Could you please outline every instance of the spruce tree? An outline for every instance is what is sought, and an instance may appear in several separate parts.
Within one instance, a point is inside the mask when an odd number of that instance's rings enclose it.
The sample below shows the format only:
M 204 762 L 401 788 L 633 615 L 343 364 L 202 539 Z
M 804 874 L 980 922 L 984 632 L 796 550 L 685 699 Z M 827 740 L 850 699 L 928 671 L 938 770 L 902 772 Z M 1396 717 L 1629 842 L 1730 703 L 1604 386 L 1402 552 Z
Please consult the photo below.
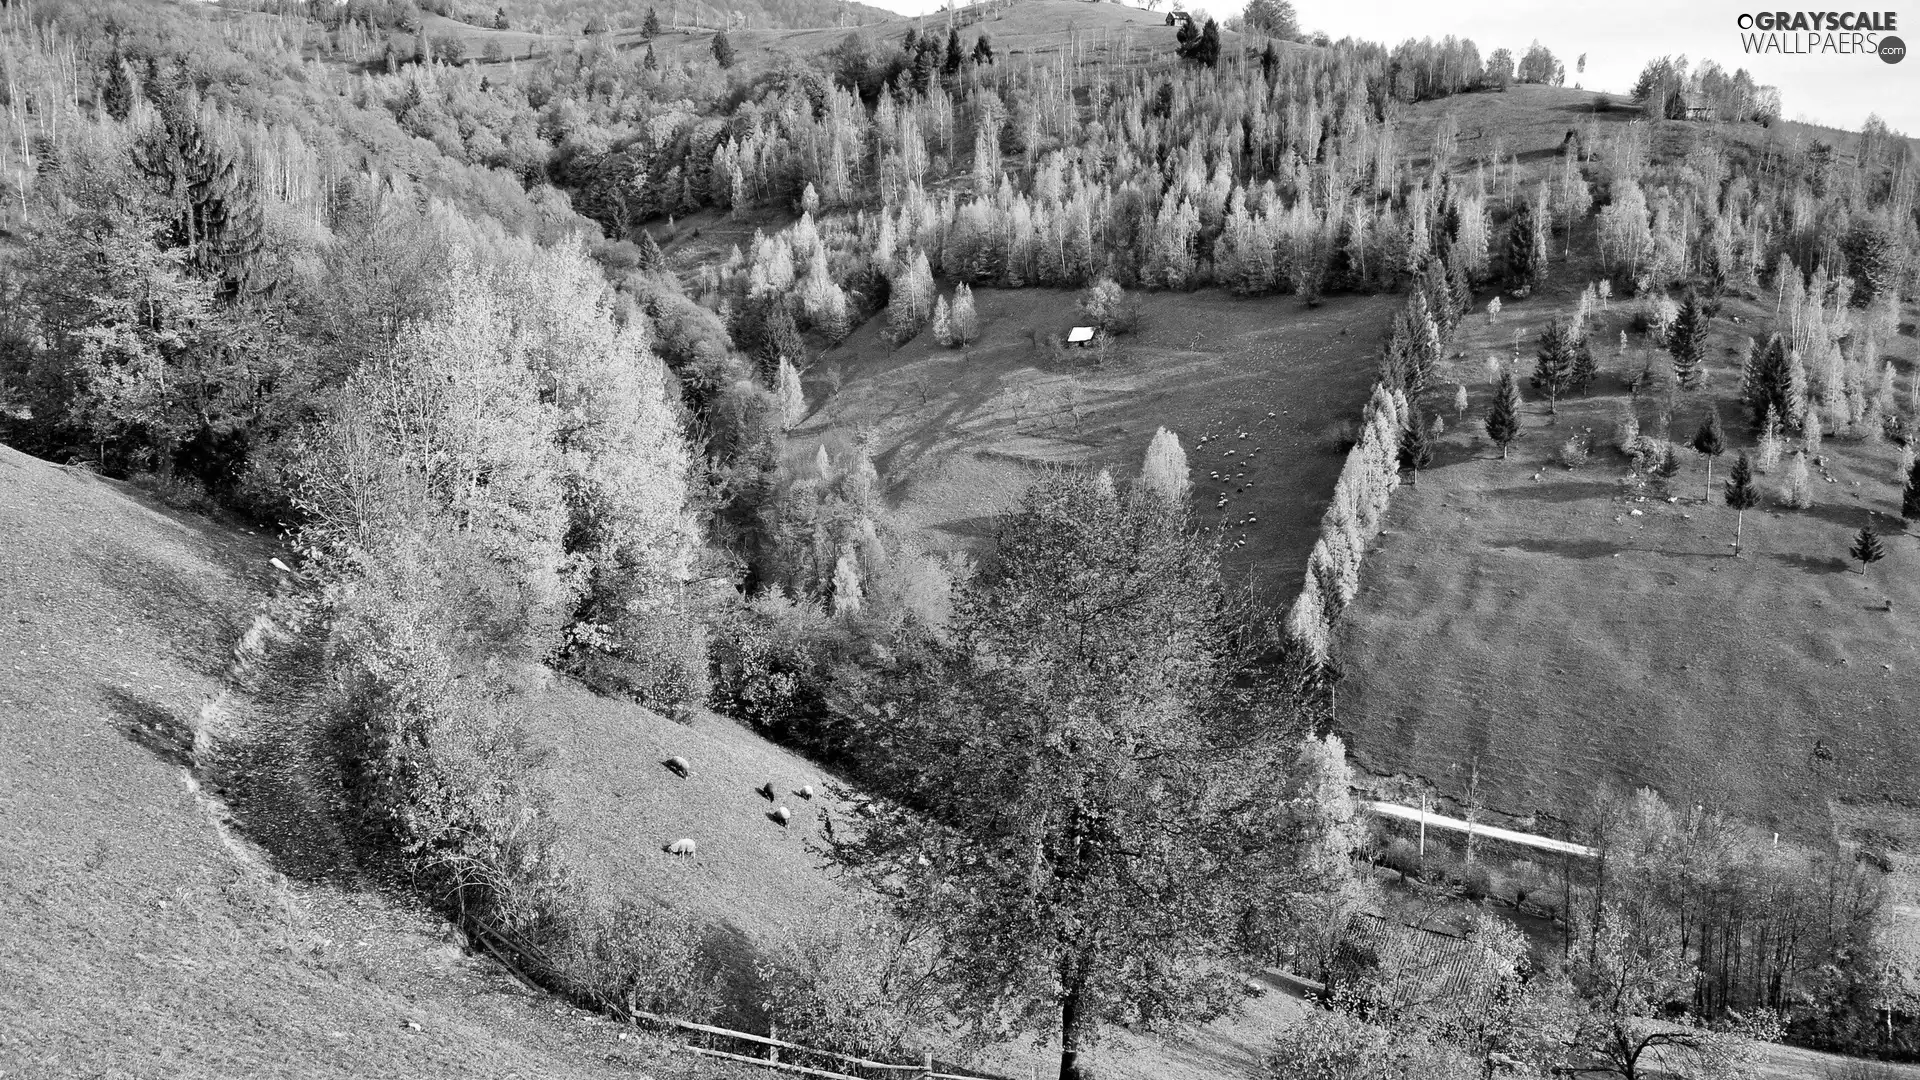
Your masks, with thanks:
M 661 30 L 656 8 L 650 5 L 644 19 L 642 29 L 643 36 L 650 40 L 658 35 Z
M 721 28 L 712 41 L 712 52 L 721 69 L 728 69 L 733 66 L 735 59 L 735 54 L 725 29 Z
M 659 65 L 654 49 L 653 43 L 649 41 L 643 62 L 643 66 L 645 70 L 652 71 L 658 70 Z
M 1714 461 L 1726 448 L 1724 438 L 1716 411 L 1710 410 L 1697 430 L 1690 444 L 1691 448 L 1705 457 L 1707 466 L 1705 491 L 1703 495 L 1703 501 L 1709 500 L 1711 491 L 1711 473 Z
M 134 83 L 123 54 L 116 44 L 107 61 L 106 80 L 101 93 L 101 104 L 110 117 L 116 121 L 124 122 L 132 113 L 137 96 Z
M 992 65 L 995 60 L 994 52 L 987 34 L 983 33 L 977 38 L 971 54 L 972 62 L 976 65 Z
M 1517 287 L 1530 286 L 1536 282 L 1542 269 L 1536 257 L 1534 216 L 1536 211 L 1530 203 L 1523 202 L 1516 210 L 1509 223 L 1506 247 L 1507 272 L 1511 284 Z
M 1697 388 L 1702 381 L 1710 319 L 1698 296 L 1689 294 L 1668 336 L 1669 351 L 1672 356 L 1675 380 L 1681 389 L 1690 390 Z
M 1909 470 L 1902 497 L 1901 514 L 1903 519 L 1909 522 L 1920 520 L 1920 461 L 1917 461 Z
M 1568 387 L 1580 391 L 1584 397 L 1598 374 L 1597 364 L 1584 324 L 1571 327 L 1570 349 L 1571 353 Z
M 1490 439 L 1501 448 L 1502 460 L 1507 460 L 1509 445 L 1521 435 L 1520 414 L 1520 396 L 1512 372 L 1503 372 L 1485 423 L 1485 429 Z
M 943 72 L 948 76 L 956 75 L 964 64 L 965 58 L 956 27 L 949 31 L 943 64 Z
M 1853 559 L 1861 563 L 1861 575 L 1865 575 L 1867 567 L 1873 563 L 1881 560 L 1885 555 L 1884 547 L 1870 525 L 1864 525 L 1856 535 L 1849 549 L 1849 553 Z
M 263 242 L 263 214 L 254 186 L 240 159 L 216 133 L 203 127 L 190 92 L 177 92 L 162 103 L 160 124 L 140 138 L 133 148 L 132 162 L 154 190 L 171 204 L 172 217 L 159 238 L 163 249 L 184 249 L 189 266 L 220 284 L 221 297 L 232 300 L 240 294 Z
M 1556 316 L 1540 335 L 1535 371 L 1530 384 L 1548 394 L 1550 414 L 1557 414 L 1557 396 L 1570 382 L 1573 372 L 1573 352 L 1570 342 L 1571 327 Z
M 1411 470 L 1413 483 L 1417 486 L 1420 470 L 1430 465 L 1434 456 L 1433 434 L 1431 421 L 1415 414 L 1400 442 L 1399 457 L 1401 465 Z
M 1734 557 L 1738 558 L 1741 548 L 1744 518 L 1744 512 L 1758 503 L 1758 493 L 1753 484 L 1751 464 L 1746 453 L 1742 452 L 1736 460 L 1731 477 L 1725 484 L 1725 499 L 1727 504 L 1737 511 L 1736 536 L 1734 547 Z

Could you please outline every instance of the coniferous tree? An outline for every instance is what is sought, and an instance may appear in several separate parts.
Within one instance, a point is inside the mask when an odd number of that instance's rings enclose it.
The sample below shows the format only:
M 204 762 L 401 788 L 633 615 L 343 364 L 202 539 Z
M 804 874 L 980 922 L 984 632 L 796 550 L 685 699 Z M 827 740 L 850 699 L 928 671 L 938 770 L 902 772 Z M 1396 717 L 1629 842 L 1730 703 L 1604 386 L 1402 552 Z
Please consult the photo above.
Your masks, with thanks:
M 127 62 L 117 43 L 107 61 L 106 80 L 101 93 L 101 105 L 114 121 L 124 122 L 131 115 L 137 98 L 137 93 Z
M 1710 318 L 1698 296 L 1689 294 L 1669 334 L 1669 351 L 1672 357 L 1675 381 L 1681 389 L 1692 390 L 1700 385 L 1703 375 Z
M 649 71 L 657 71 L 659 66 L 652 41 L 649 40 L 647 48 L 643 61 L 643 69 Z
M 643 36 L 650 40 L 658 35 L 660 31 L 660 24 L 656 8 L 649 5 L 642 27 Z
M 1778 422 L 1789 422 L 1800 413 L 1803 403 L 1800 399 L 1804 392 L 1804 385 L 1796 386 L 1792 358 L 1787 342 L 1777 333 L 1764 344 L 1756 340 L 1750 343 L 1744 375 L 1743 396 L 1755 423 L 1764 423 L 1769 411 Z
M 1867 567 L 1885 557 L 1885 549 L 1870 525 L 1864 525 L 1856 535 L 1849 549 L 1850 556 L 1861 564 L 1861 575 L 1865 576 Z
M 937 297 L 933 311 L 931 328 L 934 338 L 940 345 L 949 347 L 956 344 L 956 338 L 952 328 L 949 308 L 946 297 Z
M 1180 47 L 1179 55 L 1206 67 L 1212 68 L 1217 66 L 1220 53 L 1220 32 L 1217 20 L 1209 18 L 1200 32 Z M 1190 28 L 1192 24 L 1190 19 L 1185 28 Z
M 1585 324 L 1577 322 L 1570 327 L 1569 346 L 1571 353 L 1568 387 L 1581 392 L 1583 396 L 1587 393 L 1598 374 L 1597 364 Z
M 1167 503 L 1184 511 L 1190 498 L 1191 485 L 1188 459 L 1176 435 L 1164 427 L 1160 427 L 1151 441 L 1142 467 L 1141 482 L 1146 489 L 1156 494 Z
M 1920 519 L 1920 461 L 1917 461 L 1910 469 L 1904 486 L 1901 507 L 1901 517 L 1909 523 Z
M 1725 498 L 1727 505 L 1737 510 L 1736 539 L 1734 543 L 1734 556 L 1738 558 L 1741 548 L 1744 518 L 1744 512 L 1758 503 L 1758 493 L 1753 483 L 1751 464 L 1747 454 L 1743 451 L 1736 460 L 1730 477 L 1725 485 Z
M 1556 316 L 1540 334 L 1536 367 L 1531 379 L 1531 385 L 1545 392 L 1549 399 L 1549 414 L 1557 414 L 1557 395 L 1570 384 L 1574 370 L 1574 349 L 1571 341 L 1572 327 Z
M 735 61 L 735 53 L 725 29 L 721 28 L 717 33 L 712 42 L 712 52 L 721 69 L 728 69 L 732 67 Z
M 992 65 L 995 60 L 993 49 L 987 34 L 983 32 L 977 39 L 971 54 L 972 62 L 976 65 Z
M 1400 441 L 1399 456 L 1400 464 L 1411 471 L 1413 483 L 1417 485 L 1420 470 L 1429 466 L 1434 456 L 1432 422 L 1416 413 Z
M 1714 460 L 1725 451 L 1725 440 L 1716 411 L 1710 409 L 1701 425 L 1696 431 L 1690 444 L 1691 448 L 1706 458 L 1706 480 L 1703 501 L 1710 499 L 1711 489 L 1711 473 Z
M 1520 397 L 1516 382 L 1511 372 L 1503 372 L 1488 414 L 1485 420 L 1485 429 L 1490 439 L 1501 448 L 1503 461 L 1507 458 L 1509 445 L 1521 435 L 1520 414 Z
M 238 155 L 201 124 L 195 103 L 186 92 L 176 92 L 161 104 L 161 123 L 135 143 L 132 161 L 151 187 L 170 203 L 173 217 L 161 240 L 163 248 L 184 249 L 188 266 L 220 282 L 220 294 L 229 300 L 243 291 L 252 261 L 263 244 L 263 219 L 259 200 Z
M 978 318 L 976 312 L 971 288 L 963 282 L 956 287 L 950 311 L 950 318 L 953 335 L 957 344 L 964 346 L 977 339 L 979 334 Z
M 1506 246 L 1507 275 L 1510 281 L 1515 287 L 1527 287 L 1536 283 L 1543 269 L 1539 262 L 1535 234 L 1537 230 L 1535 222 L 1537 210 L 1531 203 L 1522 202 L 1509 222 Z
M 948 76 L 956 75 L 964 65 L 965 55 L 961 46 L 957 28 L 951 28 L 948 36 L 942 68 L 944 73 Z
M 796 368 L 788 357 L 781 356 L 778 362 L 775 381 L 775 393 L 778 404 L 783 431 L 790 431 L 805 418 L 807 407 L 803 388 Z

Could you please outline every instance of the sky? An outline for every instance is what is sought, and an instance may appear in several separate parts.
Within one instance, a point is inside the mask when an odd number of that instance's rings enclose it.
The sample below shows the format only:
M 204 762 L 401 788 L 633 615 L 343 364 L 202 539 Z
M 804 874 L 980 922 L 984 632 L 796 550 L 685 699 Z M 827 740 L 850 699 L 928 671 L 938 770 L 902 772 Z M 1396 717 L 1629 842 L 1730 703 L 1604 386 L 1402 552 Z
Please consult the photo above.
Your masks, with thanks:
M 1920 136 L 1920 57 L 1888 65 L 1870 50 L 1852 53 L 1748 54 L 1743 39 L 1739 16 L 1761 12 L 1762 4 L 1735 0 L 1618 0 L 1607 3 L 1531 3 L 1485 0 L 1441 4 L 1432 0 L 1294 0 L 1303 29 L 1323 30 L 1336 39 L 1350 35 L 1392 45 L 1409 38 L 1455 35 L 1473 39 L 1484 56 L 1503 46 L 1519 57 L 1536 37 L 1566 63 L 1568 85 L 1619 92 L 1629 91 L 1643 65 L 1654 56 L 1671 54 L 1716 61 L 1729 71 L 1745 66 L 1759 83 L 1780 88 L 1784 118 L 1855 130 L 1874 112 L 1899 132 Z M 1895 37 L 1920 45 L 1920 3 L 1907 9 L 1878 7 L 1870 10 L 1895 15 Z M 874 5 L 911 14 L 943 7 L 941 0 L 866 0 Z M 1237 12 L 1243 0 L 1187 0 L 1189 9 L 1203 8 L 1222 19 Z M 1811 51 L 1813 32 L 1789 33 L 1781 36 Z M 1575 59 L 1584 51 L 1588 61 L 1585 73 L 1575 72 Z M 1789 7 L 1777 2 L 1766 10 Z

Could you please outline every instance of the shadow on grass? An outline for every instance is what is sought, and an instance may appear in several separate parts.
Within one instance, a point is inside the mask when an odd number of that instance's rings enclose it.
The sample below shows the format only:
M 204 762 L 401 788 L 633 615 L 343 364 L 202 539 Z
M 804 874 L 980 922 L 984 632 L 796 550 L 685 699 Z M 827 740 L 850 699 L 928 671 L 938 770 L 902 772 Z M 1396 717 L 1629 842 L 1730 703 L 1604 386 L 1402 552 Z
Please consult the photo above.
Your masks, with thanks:
M 1608 499 L 1616 489 L 1612 482 L 1573 479 L 1556 482 L 1548 478 L 1524 487 L 1512 489 L 1504 494 L 1514 499 L 1548 503 L 1569 503 L 1592 499 Z
M 1567 558 L 1582 559 L 1606 558 L 1627 549 L 1614 542 L 1603 540 L 1557 539 L 1528 537 L 1521 539 L 1490 543 L 1489 547 L 1522 550 L 1530 553 L 1554 555 Z
M 1847 561 L 1839 557 L 1823 555 L 1811 555 L 1796 553 L 1769 553 L 1765 557 L 1808 574 L 1822 576 L 1838 573 L 1848 572 L 1849 568 Z
M 721 1026 L 747 1031 L 766 1031 L 769 1020 L 764 1007 L 765 989 L 755 968 L 759 950 L 751 937 L 741 928 L 729 920 L 707 927 L 701 946 L 701 963 L 705 969 L 715 974 L 719 984 L 720 1016 L 716 1022 Z
M 113 709 L 115 722 L 127 738 L 169 764 L 191 768 L 194 763 L 194 730 L 190 722 L 157 703 L 110 685 L 102 684 L 97 688 Z

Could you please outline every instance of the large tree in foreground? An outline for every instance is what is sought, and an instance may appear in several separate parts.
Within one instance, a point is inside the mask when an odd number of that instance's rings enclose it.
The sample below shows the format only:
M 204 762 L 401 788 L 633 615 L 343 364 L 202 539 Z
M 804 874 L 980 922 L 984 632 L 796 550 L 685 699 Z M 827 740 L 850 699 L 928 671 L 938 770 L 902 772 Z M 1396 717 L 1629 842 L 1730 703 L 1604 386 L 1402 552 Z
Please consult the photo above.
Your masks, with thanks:
M 876 749 L 865 782 L 880 795 L 857 838 L 841 837 L 834 854 L 889 896 L 897 917 L 939 932 L 958 1013 L 988 1032 L 1060 1039 L 1062 1080 L 1091 1076 L 1085 1056 L 1105 1024 L 1151 1025 L 1203 1020 L 1226 1011 L 1242 993 L 1240 972 L 1300 940 L 1287 927 L 1336 921 L 1359 834 L 1338 777 L 1314 777 L 1338 751 L 1302 753 L 1303 717 L 1249 667 L 1257 641 L 1242 601 L 1223 586 L 1216 547 L 1193 528 L 1188 510 L 1143 485 L 1119 493 L 1102 478 L 1057 474 L 1040 479 L 1000 524 L 996 557 L 956 603 L 950 643 L 919 659 L 868 723 Z

